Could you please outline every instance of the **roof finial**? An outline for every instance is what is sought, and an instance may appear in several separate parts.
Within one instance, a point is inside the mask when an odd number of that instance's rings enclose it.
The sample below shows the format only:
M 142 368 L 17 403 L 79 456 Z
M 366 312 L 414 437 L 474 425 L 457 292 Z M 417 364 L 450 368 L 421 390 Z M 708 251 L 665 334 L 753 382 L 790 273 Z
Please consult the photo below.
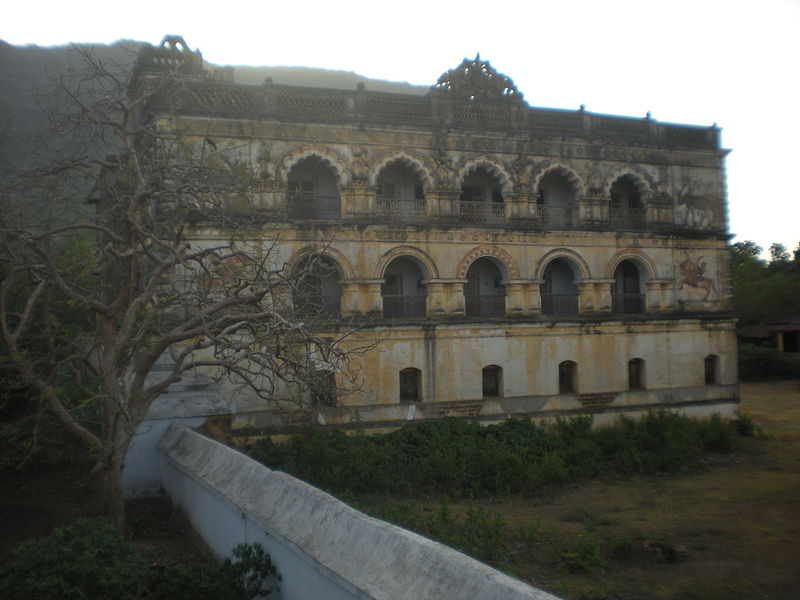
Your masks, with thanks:
M 475 61 L 478 62 L 480 61 L 480 54 L 478 51 L 476 55 Z

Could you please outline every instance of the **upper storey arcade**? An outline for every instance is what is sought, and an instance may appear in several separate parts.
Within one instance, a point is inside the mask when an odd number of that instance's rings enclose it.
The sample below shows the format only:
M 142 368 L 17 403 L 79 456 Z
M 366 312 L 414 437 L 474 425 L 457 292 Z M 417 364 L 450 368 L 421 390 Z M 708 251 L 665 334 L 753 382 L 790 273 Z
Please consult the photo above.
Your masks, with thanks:
M 710 235 L 724 235 L 726 223 L 719 128 L 664 124 L 649 118 L 624 118 L 578 111 L 531 108 L 511 80 L 478 56 L 443 74 L 424 96 L 370 91 L 361 83 L 354 90 L 278 85 L 267 79 L 262 86 L 239 85 L 204 70 L 200 52 L 190 52 L 181 38 L 167 38 L 160 48 L 148 47 L 139 56 L 130 91 L 149 96 L 148 115 L 168 115 L 173 128 L 197 119 L 214 124 L 208 128 L 184 132 L 183 142 L 222 153 L 249 154 L 256 177 L 251 187 L 250 208 L 266 219 L 420 224 L 544 230 L 645 231 Z M 157 92 L 165 72 L 177 74 L 181 82 L 166 96 Z M 235 135 L 233 123 L 247 123 L 252 140 Z

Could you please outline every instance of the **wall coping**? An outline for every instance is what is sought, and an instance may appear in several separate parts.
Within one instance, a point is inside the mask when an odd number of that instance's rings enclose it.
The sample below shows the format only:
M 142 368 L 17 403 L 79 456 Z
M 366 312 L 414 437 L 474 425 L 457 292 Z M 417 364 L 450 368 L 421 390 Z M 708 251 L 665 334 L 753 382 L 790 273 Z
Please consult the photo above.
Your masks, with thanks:
M 318 566 L 321 571 L 363 599 L 418 600 L 428 598 L 443 600 L 473 597 L 485 600 L 513 600 L 517 599 L 558 600 L 556 596 L 532 587 L 439 543 L 391 524 L 365 515 L 324 492 L 287 474 L 269 469 L 239 452 L 183 426 L 172 425 L 159 444 L 164 457 L 185 473 L 212 490 L 261 526 L 268 535 L 274 536 Z

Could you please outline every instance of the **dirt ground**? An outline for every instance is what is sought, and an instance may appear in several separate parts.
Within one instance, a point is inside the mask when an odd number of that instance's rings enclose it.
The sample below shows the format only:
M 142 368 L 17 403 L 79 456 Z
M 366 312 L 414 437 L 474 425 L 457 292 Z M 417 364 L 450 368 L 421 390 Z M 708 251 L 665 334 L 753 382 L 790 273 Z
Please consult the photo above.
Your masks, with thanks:
M 548 497 L 487 503 L 486 508 L 501 513 L 511 529 L 520 524 L 538 524 L 539 538 L 533 550 L 515 554 L 505 567 L 510 572 L 543 588 L 569 599 L 640 600 L 781 599 L 800 597 L 800 383 L 794 382 L 743 384 L 741 411 L 751 415 L 764 434 L 742 440 L 742 448 L 734 454 L 710 458 L 706 469 L 681 475 L 592 482 Z M 93 496 L 84 468 L 63 466 L 26 472 L 0 471 L 0 557 L 22 539 L 44 536 L 54 527 L 67 525 L 80 516 L 93 513 Z M 129 521 L 132 539 L 158 563 L 184 564 L 206 560 L 206 554 L 196 546 L 165 504 L 144 502 L 131 507 Z M 561 540 L 585 531 L 608 548 L 622 548 L 619 558 L 609 557 L 602 572 L 568 574 L 554 565 L 551 548 Z M 680 550 L 674 563 L 657 554 L 657 545 Z
M 800 598 L 800 426 L 800 384 L 796 382 L 742 384 L 740 411 L 751 415 L 762 433 L 759 437 L 741 438 L 742 448 L 734 454 L 711 457 L 702 471 L 678 475 L 592 482 L 541 500 L 518 499 L 486 505 L 487 509 L 500 512 L 510 527 L 537 522 L 541 537 L 535 551 L 513 557 L 507 567 L 515 575 L 565 598 L 632 600 L 781 599 Z M 604 570 L 571 575 L 555 566 L 551 550 L 558 542 L 583 532 L 587 533 L 605 546 L 607 558 Z M 669 548 L 678 550 L 672 557 L 665 555 Z M 620 558 L 608 556 L 615 547 Z

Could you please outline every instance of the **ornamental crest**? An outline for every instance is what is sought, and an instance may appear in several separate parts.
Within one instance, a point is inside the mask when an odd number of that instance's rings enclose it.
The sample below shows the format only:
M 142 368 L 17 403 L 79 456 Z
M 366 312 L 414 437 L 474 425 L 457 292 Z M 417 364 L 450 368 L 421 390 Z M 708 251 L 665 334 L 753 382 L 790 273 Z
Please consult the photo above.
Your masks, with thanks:
M 488 61 L 483 61 L 478 54 L 474 60 L 465 59 L 457 68 L 450 70 L 442 75 L 432 89 L 449 93 L 461 99 L 469 101 L 495 101 L 507 99 L 518 101 L 522 101 L 522 95 L 513 83 L 512 79 L 496 71 Z

